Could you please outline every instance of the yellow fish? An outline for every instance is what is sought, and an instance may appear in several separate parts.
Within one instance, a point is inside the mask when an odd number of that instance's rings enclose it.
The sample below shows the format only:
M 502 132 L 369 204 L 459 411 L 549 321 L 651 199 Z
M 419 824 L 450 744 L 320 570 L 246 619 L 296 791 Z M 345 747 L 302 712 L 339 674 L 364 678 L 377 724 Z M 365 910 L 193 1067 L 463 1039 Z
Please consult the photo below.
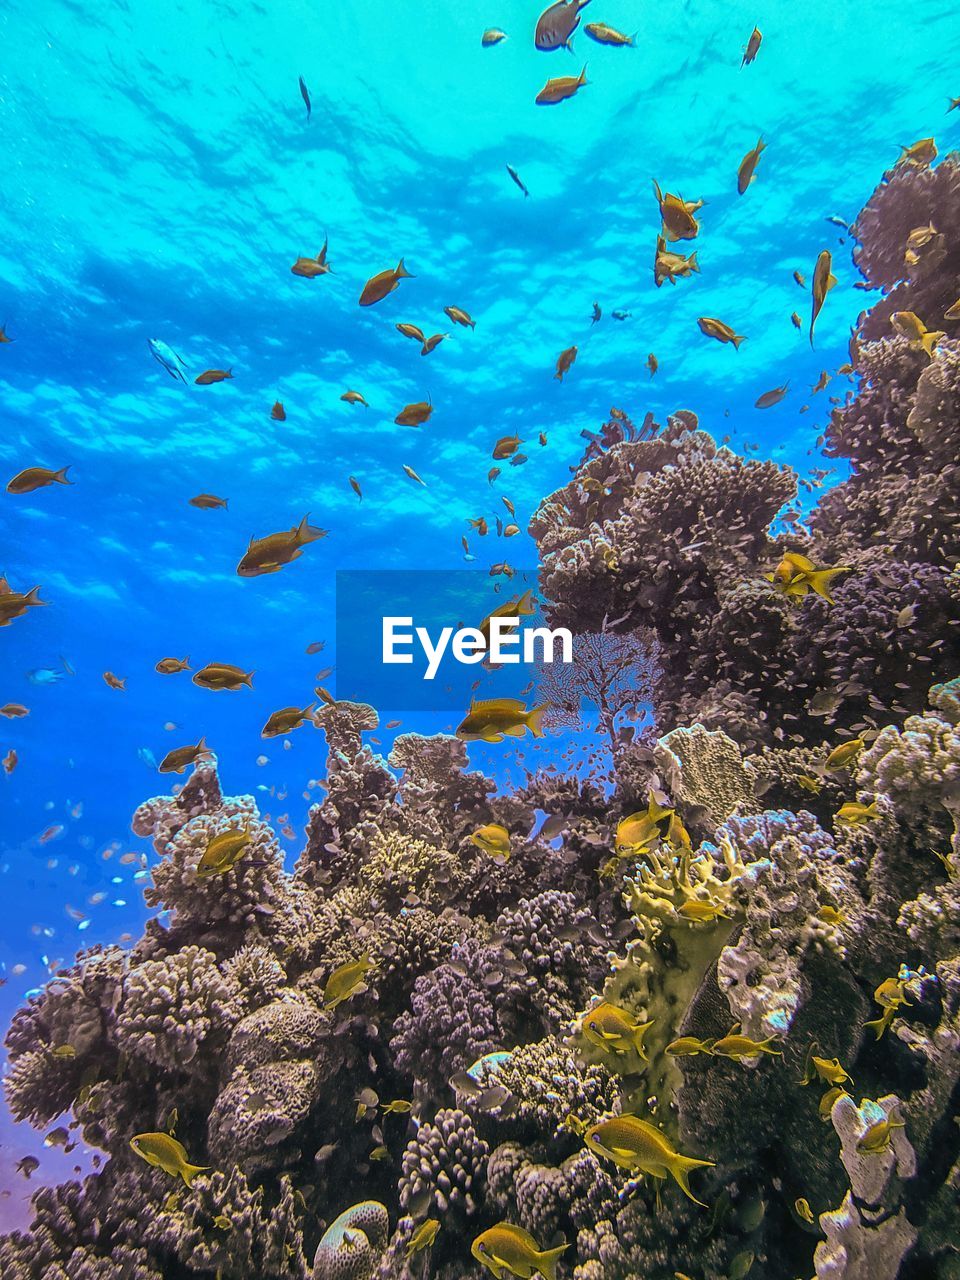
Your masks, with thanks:
M 180 1176 L 189 1188 L 196 1176 L 212 1166 L 195 1166 L 188 1162 L 186 1150 L 178 1141 L 168 1134 L 160 1132 L 148 1132 L 137 1135 L 130 1140 L 130 1145 L 134 1152 L 153 1167 L 159 1167 L 172 1176 Z
M 960 297 L 956 302 L 950 306 L 944 314 L 944 318 L 950 320 L 960 320 Z
M 794 1209 L 800 1218 L 811 1225 L 814 1221 L 814 1215 L 808 1201 L 804 1198 L 800 1197 L 795 1200 L 794 1205 Z
M 397 425 L 420 426 L 429 420 L 433 412 L 432 404 L 429 400 L 424 402 L 416 402 L 408 404 L 398 413 L 394 420 Z
M 835 820 L 843 825 L 854 827 L 864 825 L 870 821 L 879 817 L 877 809 L 877 802 L 873 801 L 870 805 L 864 805 L 858 802 L 847 802 L 842 805 L 835 816 Z
M 762 42 L 763 37 L 759 28 L 755 27 L 752 32 L 744 49 L 741 66 L 749 65 L 755 60 Z
M 914 167 L 926 167 L 939 155 L 933 136 L 919 140 L 908 146 L 902 146 L 898 164 L 907 164 Z
M 699 923 L 713 923 L 720 919 L 730 919 L 718 904 L 694 899 L 689 899 L 676 909 L 678 914 L 684 918 Z
M 744 156 L 738 168 L 738 193 L 741 195 L 745 193 L 748 187 L 755 179 L 755 172 L 765 145 L 761 136 L 755 147 Z
M 634 36 L 628 36 L 602 22 L 585 24 L 584 31 L 591 39 L 600 44 L 617 47 L 634 46 Z
M 576 346 L 571 346 L 561 352 L 557 359 L 556 366 L 555 379 L 562 381 L 565 373 L 567 373 L 575 361 L 577 357 L 578 350 Z
M 838 1099 L 843 1096 L 849 1096 L 845 1090 L 838 1086 L 830 1089 L 825 1092 L 818 1105 L 818 1111 L 820 1119 L 824 1122 L 829 1122 L 833 1106 Z
M 406 1257 L 409 1258 L 421 1251 L 431 1247 L 440 1229 L 440 1223 L 437 1219 L 428 1218 L 418 1226 L 409 1239 L 406 1246 Z
M 839 745 L 829 752 L 823 767 L 832 770 L 838 770 L 848 767 L 857 757 L 865 744 L 862 738 L 857 737 L 849 740 Z
M 361 404 L 365 407 L 369 407 L 368 403 L 360 392 L 353 390 L 348 390 L 340 396 L 341 401 L 347 402 L 352 405 L 357 404 Z
M 39 598 L 40 587 L 36 586 L 25 594 L 13 591 L 5 578 L 0 577 L 0 628 L 9 625 L 13 619 L 24 615 L 29 608 L 43 606 L 48 603 Z
M 663 1133 L 651 1124 L 632 1115 L 623 1115 L 601 1121 L 589 1127 L 583 1135 L 586 1146 L 596 1154 L 608 1158 L 618 1166 L 634 1173 L 645 1173 L 658 1180 L 671 1176 L 688 1198 L 702 1207 L 708 1207 L 693 1195 L 689 1185 L 689 1173 L 696 1168 L 713 1167 L 714 1162 L 687 1157 L 677 1152 Z
M 554 105 L 575 95 L 586 83 L 586 64 L 577 78 L 569 76 L 550 78 L 537 95 L 535 101 L 539 105 Z
M 277 572 L 283 567 L 301 556 L 303 546 L 327 536 L 324 529 L 310 525 L 308 512 L 298 526 L 257 539 L 251 538 L 247 549 L 237 566 L 237 575 L 244 577 L 250 577 Z
M 739 335 L 727 324 L 716 318 L 703 316 L 698 318 L 697 323 L 702 333 L 706 336 L 712 337 L 723 343 L 732 343 L 736 350 L 739 346 L 747 338 L 743 335 Z
M 359 306 L 369 306 L 380 301 L 397 288 L 401 279 L 406 278 L 414 278 L 406 269 L 402 257 L 396 268 L 382 271 L 371 277 L 364 286 L 359 299 Z
M 831 925 L 840 926 L 846 922 L 846 917 L 844 912 L 829 904 L 825 904 L 818 909 L 817 913 L 817 918 Z
M 804 1076 L 800 1082 L 804 1086 L 818 1078 L 825 1083 L 837 1086 L 841 1085 L 852 1079 L 840 1063 L 838 1058 L 827 1059 L 817 1056 L 812 1052 L 816 1045 L 812 1044 L 808 1053 Z
M 328 1008 L 334 1008 L 360 991 L 365 985 L 364 980 L 367 973 L 377 966 L 368 953 L 363 953 L 357 960 L 345 962 L 333 970 L 326 982 L 324 989 L 324 1005 Z
M 604 1000 L 582 1015 L 580 1029 L 585 1038 L 605 1052 L 623 1056 L 633 1051 L 644 1061 L 648 1061 L 643 1042 L 646 1033 L 653 1024 L 653 1020 L 640 1023 L 624 1010 Z
M 832 263 L 832 256 L 829 250 L 824 249 L 819 253 L 815 268 L 811 289 L 812 293 L 812 305 L 809 338 L 811 347 L 813 346 L 814 332 L 814 327 L 827 295 L 837 282 L 831 271 Z
M 715 1040 L 704 1040 L 691 1036 L 685 1036 L 675 1040 L 666 1046 L 665 1052 L 673 1057 L 688 1056 L 695 1056 L 699 1054 L 712 1055 Z
M 843 573 L 851 571 L 849 567 L 839 566 L 819 569 L 806 557 L 794 552 L 787 552 L 773 572 L 765 575 L 766 579 L 785 595 L 792 597 L 803 597 L 811 590 L 831 604 L 835 603 L 829 591 L 829 585 L 833 578 Z
M 456 306 L 445 306 L 444 311 L 451 320 L 456 324 L 473 329 L 475 328 L 475 322 L 465 310 Z
M 481 1233 L 474 1239 L 471 1249 L 472 1256 L 493 1274 L 496 1280 L 503 1280 L 508 1274 L 527 1280 L 538 1274 L 545 1280 L 556 1280 L 556 1263 L 569 1246 L 565 1243 L 551 1250 L 541 1250 L 537 1240 L 520 1227 L 506 1222 L 501 1222 Z
M 68 486 L 73 483 L 66 478 L 69 466 L 54 470 L 38 466 L 27 468 L 21 471 L 8 482 L 6 489 L 10 494 L 25 494 L 55 483 Z
M 658 369 L 659 365 L 656 355 L 653 353 L 649 353 L 647 360 L 647 365 L 649 369 L 651 378 L 655 375 Z
M 915 313 L 911 311 L 896 311 L 891 316 L 891 324 L 897 332 L 908 341 L 911 349 L 918 350 L 922 349 L 928 357 L 932 358 L 934 349 L 942 338 L 946 336 L 943 331 L 929 331 Z
M 182 659 L 168 657 L 160 660 L 155 666 L 155 670 L 161 674 L 174 674 L 190 670 L 189 661 L 189 657 Z
M 323 246 L 315 259 L 307 257 L 299 256 L 291 268 L 292 273 L 303 278 L 312 279 L 324 274 L 332 273 L 332 269 L 327 261 L 328 242 L 325 238 Z
M 506 33 L 499 29 L 491 28 L 484 31 L 481 40 L 482 47 L 491 47 L 508 38 Z
M 662 192 L 657 181 L 653 180 L 654 193 L 659 206 L 662 223 L 662 233 L 665 239 L 672 242 L 682 239 L 694 239 L 699 233 L 700 227 L 694 215 L 704 205 L 702 200 L 692 202 L 684 201 L 680 196 Z
M 305 719 L 309 717 L 315 708 L 316 704 L 312 703 L 302 710 L 295 707 L 284 708 L 271 714 L 261 731 L 261 738 L 269 738 L 290 733 L 301 725 Z
M 209 841 L 197 867 L 197 878 L 205 879 L 217 875 L 224 874 L 235 866 L 241 859 L 250 841 L 249 824 L 242 829 L 234 828 L 216 835 Z
M 198 743 L 173 749 L 168 752 L 158 767 L 158 771 L 162 773 L 172 772 L 183 773 L 186 767 L 196 764 L 199 758 L 208 751 L 203 736 Z
M 510 832 L 500 824 L 490 823 L 477 829 L 469 837 L 474 844 L 494 857 L 507 861 L 510 856 Z
M 764 1054 L 772 1056 L 782 1056 L 782 1052 L 770 1047 L 777 1043 L 776 1037 L 772 1037 L 759 1041 L 738 1033 L 739 1023 L 736 1023 L 729 1033 L 713 1045 L 713 1051 L 715 1055 L 728 1057 L 732 1059 L 739 1060 Z
M 654 270 L 655 285 L 659 288 L 666 279 L 673 285 L 677 278 L 689 277 L 693 272 L 700 272 L 697 258 L 697 251 L 688 256 L 670 251 L 666 247 L 664 235 L 658 235 L 655 257 Z
M 492 743 L 501 742 L 505 736 L 521 737 L 528 728 L 534 737 L 543 737 L 542 717 L 550 704 L 541 704 L 528 710 L 523 700 L 510 698 L 499 698 L 481 701 L 473 700 L 467 715 L 456 730 L 456 736 L 464 741 L 481 740 Z
M 858 1152 L 874 1154 L 879 1154 L 889 1149 L 893 1130 L 906 1128 L 904 1123 L 892 1120 L 888 1117 L 872 1122 L 858 1140 L 856 1146 Z
M 235 665 L 223 663 L 209 663 L 193 674 L 192 682 L 200 687 L 216 690 L 230 690 L 235 691 L 244 686 L 252 688 L 253 671 L 245 672 Z
M 404 322 L 395 324 L 396 329 L 404 336 L 411 338 L 422 344 L 425 340 L 425 336 L 422 330 L 417 326 L 413 324 Z

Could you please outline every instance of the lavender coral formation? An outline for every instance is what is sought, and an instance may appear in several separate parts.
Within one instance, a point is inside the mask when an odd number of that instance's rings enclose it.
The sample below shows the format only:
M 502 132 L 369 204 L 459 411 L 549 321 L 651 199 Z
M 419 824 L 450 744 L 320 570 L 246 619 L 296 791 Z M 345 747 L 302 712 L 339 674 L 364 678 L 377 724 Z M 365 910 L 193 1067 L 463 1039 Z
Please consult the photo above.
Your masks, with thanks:
M 379 722 L 370 706 L 342 701 L 315 714 L 328 746 L 324 799 L 311 810 L 305 846 L 291 874 L 254 799 L 224 795 L 215 759 L 201 759 L 176 796 L 150 799 L 134 815 L 134 830 L 154 843 L 147 904 L 164 910 L 132 948 L 90 949 L 25 1003 L 7 1032 L 6 1100 L 17 1119 L 68 1126 L 103 1155 L 96 1175 L 35 1193 L 31 1227 L 0 1238 L 0 1275 L 16 1280 L 481 1280 L 469 1242 L 501 1219 L 528 1230 L 545 1249 L 566 1239 L 559 1280 L 629 1280 L 666 1274 L 881 1280 L 957 1277 L 960 1050 L 960 616 L 957 465 L 960 347 L 945 338 L 930 358 L 888 328 L 892 307 L 935 313 L 960 255 L 957 161 L 930 168 L 897 167 L 858 219 L 860 270 L 890 294 L 863 318 L 850 358 L 857 389 L 833 412 L 825 448 L 852 468 L 800 525 L 789 469 L 735 456 L 681 410 L 662 429 L 613 416 L 564 485 L 534 515 L 547 615 L 576 631 L 581 661 L 623 665 L 584 673 L 570 700 L 597 695 L 606 762 L 593 772 L 539 769 L 511 792 L 470 768 L 465 744 L 447 735 L 400 734 L 386 760 L 364 738 Z M 826 597 L 783 590 L 775 569 L 787 551 L 846 570 Z M 129 1144 L 135 1135 L 173 1136 L 200 1171 L 186 1179 L 149 1164 Z M 211 841 L 231 831 L 249 836 L 243 858 L 214 876 L 199 873 Z M 468 837 L 494 821 L 511 831 L 511 860 L 496 862 Z M 905 236 L 932 218 L 937 259 L 904 263 Z M 603 1157 L 583 1140 L 597 1126 L 621 1124 L 623 1138 Z M 638 725 L 636 701 L 649 692 L 660 728 Z M 691 1197 L 672 1178 L 698 1160 Z

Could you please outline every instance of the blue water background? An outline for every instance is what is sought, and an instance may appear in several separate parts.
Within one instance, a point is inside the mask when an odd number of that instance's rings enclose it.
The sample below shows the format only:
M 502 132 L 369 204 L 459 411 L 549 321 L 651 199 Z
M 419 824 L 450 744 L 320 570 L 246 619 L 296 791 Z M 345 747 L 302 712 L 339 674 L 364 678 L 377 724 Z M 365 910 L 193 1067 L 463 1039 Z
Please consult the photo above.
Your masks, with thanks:
M 809 473 L 832 392 L 809 395 L 820 372 L 845 360 L 849 327 L 870 296 L 852 288 L 851 243 L 825 217 L 853 218 L 902 145 L 934 133 L 942 152 L 957 143 L 960 112 L 945 116 L 947 96 L 960 93 L 960 28 L 953 3 L 774 3 L 593 0 L 584 17 L 638 33 L 636 49 L 600 48 L 578 32 L 574 55 L 533 49 L 538 3 L 344 0 L 341 4 L 14 0 L 1 11 L 0 319 L 15 342 L 0 347 L 0 480 L 28 465 L 70 466 L 75 486 L 0 498 L 0 569 L 18 590 L 40 584 L 50 604 L 0 632 L 0 700 L 27 703 L 29 719 L 0 722 L 0 755 L 15 746 L 21 764 L 0 786 L 0 1022 L 79 945 L 138 933 L 144 910 L 126 851 L 145 851 L 127 827 L 135 805 L 166 786 L 137 755 L 206 737 L 220 757 L 226 791 L 281 788 L 285 801 L 258 793 L 271 813 L 288 813 L 300 846 L 307 780 L 323 776 L 323 738 L 309 729 L 265 745 L 257 735 L 270 710 L 310 699 L 316 671 L 337 660 L 332 648 L 334 568 L 462 568 L 464 532 L 481 568 L 498 559 L 536 562 L 525 532 L 507 544 L 473 536 L 465 521 L 514 501 L 522 529 L 540 497 L 561 484 L 613 404 L 641 419 L 689 407 L 714 434 Z M 696 278 L 653 288 L 654 180 L 689 199 L 705 198 Z M 40 1178 L 61 1179 L 77 1158 L 43 1150 L 3 1114 L 0 1134 L 0 1228 L 23 1219 L 27 1194 Z M 250 537 L 289 527 L 307 513 L 331 533 L 278 575 L 242 581 L 234 569 Z M 152 669 L 165 654 L 255 668 L 254 691 L 214 694 Z M 788 317 L 809 315 L 809 295 L 791 280 L 829 246 L 839 282 L 819 319 L 815 352 Z M 234 381 L 205 388 L 173 382 L 149 356 L 146 339 L 159 336 L 182 355 L 191 373 L 232 366 Z M 476 320 L 426 358 L 393 328 L 400 320 L 447 332 L 446 304 L 465 306 Z M 403 258 L 416 277 L 369 311 L 356 306 L 363 280 Z M 576 73 L 587 61 L 589 86 L 554 109 L 533 105 L 547 76 Z M 487 485 L 493 441 L 516 432 L 530 460 Z M 326 234 L 335 275 L 308 282 L 289 273 L 296 255 L 317 253 Z M 749 337 L 738 352 L 701 336 L 695 320 L 718 315 Z M 736 167 L 761 134 L 766 142 L 755 185 L 738 197 Z M 435 413 L 423 429 L 393 426 L 400 407 L 430 396 Z M 28 684 L 28 669 L 57 666 L 62 654 L 77 674 L 45 688 Z M 740 70 L 741 49 L 756 22 L 765 36 L 756 64 Z M 790 380 L 786 400 L 766 413 L 752 408 L 759 393 Z M 580 357 L 563 383 L 552 378 L 557 353 L 576 342 Z M 229 510 L 197 511 L 186 500 L 204 490 L 229 498 Z M 32 1185 L 12 1172 L 15 1159 L 42 1150 Z M 505 778 L 496 750 L 470 748 L 474 758 Z M 511 39 L 484 51 L 480 33 L 495 24 Z M 423 716 L 402 728 L 443 729 L 450 717 Z M 364 392 L 369 410 L 339 401 L 348 386 Z M 302 73 L 313 99 L 309 123 L 296 81 Z M 125 693 L 106 687 L 104 669 L 126 678 Z M 527 200 L 507 176 L 513 164 L 532 193 Z M 65 831 L 45 845 L 36 837 L 56 823 Z M 287 421 L 270 420 L 274 399 L 285 403 Z M 310 658 L 305 645 L 324 638 L 328 650 Z M 82 933 L 68 906 L 90 918 Z M 594 298 L 605 318 L 589 325 Z

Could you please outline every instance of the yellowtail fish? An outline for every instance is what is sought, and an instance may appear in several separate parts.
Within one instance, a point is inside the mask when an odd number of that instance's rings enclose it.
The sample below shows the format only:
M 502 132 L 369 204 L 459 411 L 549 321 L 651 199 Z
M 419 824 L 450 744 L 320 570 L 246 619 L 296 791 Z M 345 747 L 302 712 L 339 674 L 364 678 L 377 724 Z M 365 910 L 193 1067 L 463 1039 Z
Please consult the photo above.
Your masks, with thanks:
M 610 1160 L 618 1166 L 636 1174 L 645 1173 L 659 1180 L 671 1175 L 688 1198 L 702 1207 L 708 1207 L 696 1198 L 689 1187 L 689 1175 L 694 1169 L 712 1167 L 714 1162 L 687 1157 L 676 1151 L 665 1134 L 651 1124 L 632 1115 L 623 1115 L 601 1121 L 589 1127 L 583 1135 L 585 1145 L 593 1152 Z
M 445 306 L 444 311 L 453 323 L 466 327 L 475 328 L 475 322 L 465 310 L 456 306 Z
M 496 28 L 489 28 L 483 32 L 481 39 L 482 48 L 492 47 L 508 38 L 507 34 L 501 30 Z
M 933 137 L 927 137 L 909 145 L 902 146 L 898 164 L 906 164 L 913 167 L 924 167 L 929 166 L 939 153 Z
M 741 65 L 741 69 L 746 65 L 750 65 L 755 59 L 759 51 L 763 37 L 759 28 L 755 27 L 752 32 L 744 49 Z
M 688 256 L 670 251 L 666 247 L 666 242 L 663 235 L 659 235 L 657 239 L 654 268 L 655 285 L 659 288 L 666 279 L 674 286 L 677 278 L 689 277 L 692 273 L 700 271 L 697 259 L 697 251 Z
M 783 557 L 775 570 L 765 575 L 766 579 L 785 595 L 793 597 L 803 597 L 811 590 L 832 605 L 835 601 L 830 593 L 830 584 L 833 578 L 843 573 L 850 572 L 850 568 L 844 566 L 817 568 L 808 558 L 797 553 L 787 552 Z
M 934 350 L 941 339 L 947 335 L 942 331 L 930 331 L 913 311 L 897 311 L 890 316 L 891 324 L 898 333 L 907 340 L 910 345 L 911 349 L 924 351 L 927 356 L 932 358 Z
M 207 1170 L 212 1166 L 199 1166 L 189 1163 L 186 1150 L 178 1141 L 167 1133 L 157 1132 L 147 1132 L 135 1136 L 130 1141 L 130 1146 L 136 1154 L 153 1167 L 158 1167 L 171 1176 L 180 1176 L 188 1187 L 192 1186 L 194 1180 L 199 1173 Z
M 714 1040 L 704 1040 L 691 1036 L 677 1038 L 665 1047 L 665 1052 L 671 1056 L 677 1057 L 686 1056 L 695 1056 L 699 1054 L 712 1055 L 713 1051 Z
M 846 916 L 843 911 L 829 904 L 825 904 L 818 909 L 816 914 L 817 918 L 833 926 L 839 927 L 846 922 Z
M 817 1046 L 813 1043 L 808 1051 L 804 1075 L 800 1082 L 804 1087 L 816 1079 L 834 1086 L 841 1086 L 852 1079 L 848 1072 L 844 1069 L 837 1057 L 827 1059 L 816 1055 L 813 1051 Z
M 396 268 L 382 271 L 371 277 L 364 286 L 359 299 L 359 306 L 368 306 L 379 302 L 397 288 L 401 279 L 406 278 L 415 278 L 405 268 L 404 260 L 401 258 Z
M 358 959 L 344 963 L 333 970 L 325 984 L 323 996 L 325 1008 L 335 1008 L 341 1003 L 365 988 L 365 975 L 377 966 L 368 953 L 363 953 Z
M 420 356 L 425 356 L 429 354 L 443 341 L 451 336 L 450 334 L 439 333 L 425 339 L 421 348 Z
M 298 526 L 260 538 L 252 538 L 237 568 L 237 574 L 242 577 L 252 577 L 276 572 L 301 556 L 303 547 L 327 536 L 326 530 L 309 524 L 309 512 Z
M 223 690 L 237 691 L 245 686 L 252 689 L 253 671 L 245 672 L 235 665 L 223 663 L 210 663 L 193 674 L 192 682 L 200 687 L 218 691 Z
M 160 660 L 155 666 L 155 670 L 161 674 L 174 674 L 184 672 L 190 670 L 189 657 L 182 659 L 168 657 Z
M 602 22 L 585 24 L 584 31 L 591 39 L 600 44 L 617 47 L 634 47 L 635 37 L 626 35 Z
M 298 257 L 291 268 L 292 273 L 302 278 L 313 279 L 324 274 L 332 273 L 332 269 L 327 261 L 328 241 L 327 238 L 316 258 Z
M 590 0 L 559 0 L 549 6 L 539 17 L 535 33 L 535 45 L 538 50 L 551 51 L 561 48 L 566 48 L 572 51 L 571 38 L 580 21 L 580 11 Z
M 395 424 L 418 427 L 429 421 L 433 411 L 432 404 L 429 400 L 424 402 L 416 402 L 406 405 L 394 419 Z
M 722 1056 L 737 1060 L 741 1060 L 765 1054 L 772 1056 L 782 1056 L 782 1051 L 772 1048 L 778 1041 L 773 1036 L 759 1041 L 739 1033 L 740 1024 L 737 1023 L 726 1036 L 715 1042 L 713 1046 L 713 1053 L 718 1056 Z
M 794 1207 L 795 1211 L 801 1219 L 809 1224 L 814 1223 L 814 1215 L 810 1206 L 806 1199 L 801 1197 L 796 1199 L 794 1203 Z
M 309 717 L 315 708 L 316 704 L 313 703 L 301 710 L 295 707 L 286 707 L 271 714 L 261 731 L 261 738 L 269 738 L 290 733 L 301 725 L 305 719 Z
M 22 616 L 31 608 L 45 606 L 48 602 L 41 600 L 39 596 L 40 587 L 36 586 L 26 593 L 15 592 L 10 586 L 5 577 L 0 577 L 0 628 L 9 625 L 13 619 Z
M 585 1038 L 606 1053 L 612 1053 L 619 1056 L 635 1052 L 641 1060 L 648 1061 L 643 1041 L 654 1020 L 639 1022 L 626 1011 L 607 1001 L 603 1001 L 582 1014 L 580 1029 Z
M 761 136 L 754 148 L 744 156 L 738 168 L 738 191 L 740 195 L 744 194 L 749 186 L 755 179 L 757 166 L 765 145 Z
M 497 618 L 518 618 L 532 616 L 537 612 L 532 590 L 528 589 L 522 595 L 514 596 L 485 617 L 478 628 L 489 646 L 491 620 Z
M 234 828 L 216 835 L 209 841 L 197 867 L 197 878 L 205 879 L 224 874 L 235 866 L 242 858 L 251 838 L 248 825 L 241 829 Z
M 682 239 L 693 239 L 699 234 L 700 226 L 694 215 L 703 205 L 703 201 L 686 201 L 680 196 L 662 192 L 656 180 L 652 184 L 659 207 L 662 223 L 662 233 L 665 239 L 672 242 Z
M 360 392 L 353 390 L 348 390 L 340 396 L 341 401 L 347 402 L 352 405 L 361 404 L 365 407 L 369 407 L 368 403 Z
M 440 1224 L 438 1220 L 432 1218 L 428 1218 L 417 1226 L 406 1245 L 406 1257 L 409 1258 L 421 1251 L 430 1248 L 433 1244 L 440 1229 Z
M 471 842 L 494 857 L 506 862 L 509 858 L 511 850 L 510 833 L 506 828 L 499 824 L 491 823 L 476 829 L 469 837 Z
M 862 738 L 857 737 L 844 742 L 831 750 L 824 763 L 824 767 L 830 770 L 839 770 L 848 767 L 855 761 L 865 744 Z
M 858 802 L 847 802 L 842 805 L 835 816 L 835 820 L 843 825 L 854 827 L 862 826 L 880 816 L 877 809 L 877 802 L 873 801 L 868 805 L 864 805 Z
M 905 1123 L 887 1118 L 873 1121 L 857 1141 L 856 1148 L 858 1152 L 872 1154 L 879 1154 L 889 1149 L 893 1131 L 897 1129 L 905 1129 Z
M 502 460 L 510 457 L 516 452 L 523 440 L 516 435 L 500 437 L 494 447 L 492 454 L 493 460 Z
M 9 481 L 6 487 L 7 492 L 13 494 L 26 494 L 55 483 L 69 486 L 73 483 L 66 478 L 69 466 L 56 470 L 36 466 L 23 469 Z
M 395 324 L 395 328 L 404 336 L 412 339 L 422 344 L 425 339 L 423 331 L 417 326 L 410 323 L 403 322 Z
M 685 919 L 698 923 L 713 923 L 721 919 L 730 919 L 719 904 L 697 899 L 689 899 L 676 909 L 678 915 Z
M 765 409 L 773 406 L 781 402 L 784 399 L 790 383 L 786 383 L 781 386 L 773 389 L 762 394 L 755 402 L 755 408 L 760 409 Z
M 537 105 L 554 105 L 572 97 L 584 86 L 588 83 L 586 79 L 586 64 L 578 77 L 569 76 L 549 78 L 535 99 Z
M 197 763 L 200 757 L 208 752 L 203 736 L 197 744 L 179 747 L 168 752 L 158 766 L 158 771 L 162 773 L 174 772 L 180 774 L 188 767 Z
M 814 337 L 814 326 L 822 308 L 828 292 L 836 285 L 837 281 L 831 270 L 832 264 L 832 256 L 829 250 L 823 249 L 818 256 L 814 271 L 811 289 L 812 297 L 811 317 L 809 331 L 809 340 L 812 348 Z
M 501 1222 L 481 1233 L 475 1238 L 471 1247 L 472 1256 L 494 1275 L 497 1280 L 503 1280 L 508 1274 L 527 1280 L 538 1274 L 545 1280 L 556 1280 L 556 1263 L 569 1246 L 565 1243 L 550 1250 L 542 1250 L 534 1237 L 520 1227 L 506 1222 Z
M 746 340 L 746 336 L 736 334 L 735 330 L 721 320 L 711 317 L 699 317 L 697 323 L 702 333 L 706 336 L 712 337 L 723 343 L 732 343 L 737 350 L 741 343 Z
M 473 700 L 468 713 L 456 730 L 456 736 L 464 741 L 481 740 L 492 743 L 502 742 L 504 736 L 521 737 L 528 728 L 534 737 L 543 737 L 542 717 L 550 704 L 541 704 L 528 710 L 522 699 L 500 698 L 481 701 Z
M 562 381 L 565 373 L 567 373 L 577 358 L 578 350 L 577 346 L 571 346 L 560 353 L 557 359 L 555 376 L 555 379 Z
M 228 500 L 212 494 L 205 493 L 201 493 L 190 499 L 189 504 L 194 506 L 199 509 L 228 509 Z
M 944 318 L 948 320 L 960 320 L 960 297 L 958 300 L 947 309 L 944 314 Z

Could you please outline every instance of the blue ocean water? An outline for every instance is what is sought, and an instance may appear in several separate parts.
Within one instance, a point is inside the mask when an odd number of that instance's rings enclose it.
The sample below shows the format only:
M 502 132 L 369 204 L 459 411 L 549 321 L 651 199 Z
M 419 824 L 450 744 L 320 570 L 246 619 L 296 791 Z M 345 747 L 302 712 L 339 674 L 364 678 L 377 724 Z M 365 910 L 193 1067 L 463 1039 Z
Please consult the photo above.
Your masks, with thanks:
M 934 133 L 942 153 L 958 140 L 960 113 L 944 115 L 960 44 L 953 4 L 844 6 L 698 2 L 654 7 L 631 0 L 593 0 L 589 17 L 636 34 L 636 48 L 601 48 L 579 32 L 570 52 L 538 53 L 531 39 L 540 5 L 349 0 L 337 6 L 206 3 L 13 3 L 0 14 L 3 234 L 0 250 L 0 319 L 13 341 L 0 347 L 2 481 L 29 465 L 70 466 L 71 485 L 0 497 L 0 570 L 18 591 L 40 584 L 48 604 L 0 632 L 0 701 L 27 704 L 29 718 L 0 721 L 0 756 L 15 748 L 20 762 L 0 783 L 0 1022 L 80 946 L 137 932 L 144 915 L 129 814 L 164 785 L 148 761 L 205 733 L 232 794 L 272 786 L 263 807 L 289 814 L 299 850 L 307 781 L 323 771 L 323 739 L 309 731 L 264 745 L 258 729 L 275 707 L 309 702 L 317 671 L 335 663 L 332 578 L 336 569 L 460 569 L 464 533 L 480 568 L 505 557 L 504 543 L 474 536 L 466 521 L 513 501 L 522 530 L 541 497 L 560 485 L 613 404 L 638 421 L 686 407 L 735 448 L 811 471 L 833 388 L 811 395 L 820 372 L 844 361 L 849 328 L 869 296 L 855 290 L 850 239 L 828 217 L 852 220 L 903 145 Z M 659 218 L 650 182 L 704 201 L 698 276 L 656 290 L 651 265 Z M 234 571 L 250 537 L 289 527 L 307 514 L 330 533 L 280 574 L 245 580 Z M 18 1220 L 36 1179 L 61 1177 L 76 1158 L 42 1150 L 42 1171 L 27 1185 L 13 1166 L 39 1139 L 0 1120 L 0 1228 Z M 255 691 L 215 695 L 153 669 L 166 654 L 255 668 Z M 809 299 L 791 273 L 810 275 L 819 250 L 830 247 L 839 282 L 818 321 L 816 350 L 806 340 Z M 399 321 L 446 333 L 445 305 L 465 307 L 475 320 L 425 357 L 393 327 Z M 414 277 L 370 310 L 356 305 L 364 280 L 402 258 Z M 573 100 L 544 108 L 533 101 L 548 76 L 576 74 L 586 63 L 588 84 Z M 494 440 L 510 433 L 525 439 L 528 462 L 487 483 Z M 748 337 L 738 352 L 699 334 L 697 316 L 719 316 Z M 334 274 L 306 281 L 289 272 L 295 257 L 317 253 L 327 236 Z M 189 381 L 174 381 L 151 359 L 147 339 L 160 338 L 184 358 Z M 762 135 L 766 145 L 753 186 L 737 196 L 736 166 Z M 402 405 L 429 397 L 435 411 L 422 429 L 393 424 Z M 755 23 L 765 35 L 757 62 L 741 69 L 741 49 Z M 196 510 L 187 500 L 204 490 L 228 498 L 227 510 Z M 752 407 L 760 393 L 789 381 L 787 397 L 766 412 Z M 508 548 L 515 563 L 535 563 L 533 542 L 521 532 Z M 562 382 L 552 377 L 559 352 L 576 343 L 579 358 Z M 233 369 L 232 381 L 197 387 L 192 379 L 207 368 Z M 403 727 L 447 728 L 449 717 L 423 715 Z M 510 38 L 485 50 L 479 36 L 495 24 Z M 38 687 L 26 674 L 44 667 L 64 677 Z M 347 388 L 361 390 L 370 408 L 342 403 Z M 104 670 L 126 679 L 123 692 L 105 685 Z M 308 120 L 297 77 L 312 97 Z

